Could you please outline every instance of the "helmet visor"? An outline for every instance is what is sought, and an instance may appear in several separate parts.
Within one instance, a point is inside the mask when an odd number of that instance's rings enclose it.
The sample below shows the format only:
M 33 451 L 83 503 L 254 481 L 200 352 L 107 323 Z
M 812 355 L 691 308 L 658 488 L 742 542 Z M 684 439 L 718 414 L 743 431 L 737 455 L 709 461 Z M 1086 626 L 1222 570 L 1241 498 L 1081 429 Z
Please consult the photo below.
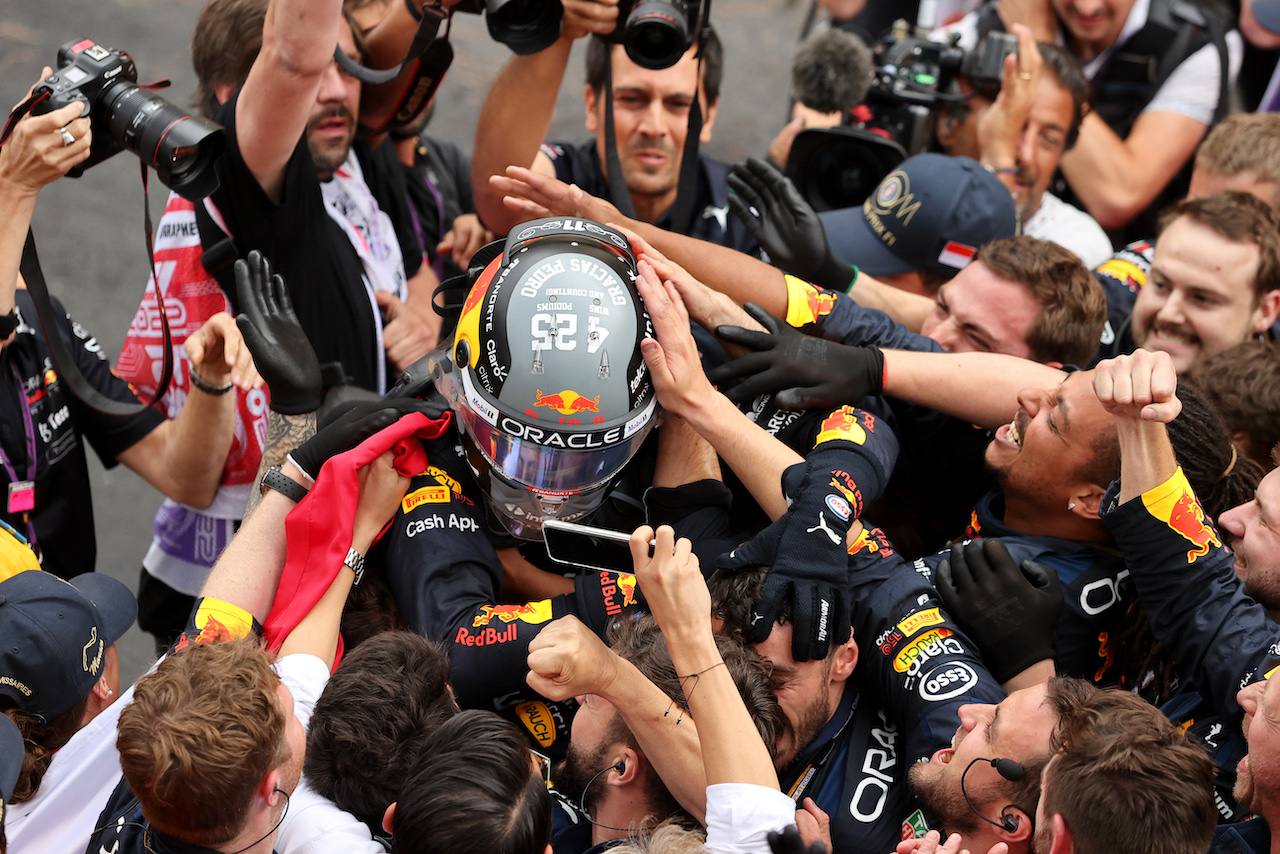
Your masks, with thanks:
M 618 473 L 633 456 L 654 424 L 656 412 L 656 398 L 651 398 L 647 406 L 617 430 L 617 437 L 607 437 L 599 431 L 567 432 L 545 429 L 503 416 L 483 391 L 475 387 L 466 371 L 453 370 L 438 372 L 435 382 L 457 414 L 462 426 L 495 474 L 509 483 L 549 496 L 572 495 L 601 485 Z

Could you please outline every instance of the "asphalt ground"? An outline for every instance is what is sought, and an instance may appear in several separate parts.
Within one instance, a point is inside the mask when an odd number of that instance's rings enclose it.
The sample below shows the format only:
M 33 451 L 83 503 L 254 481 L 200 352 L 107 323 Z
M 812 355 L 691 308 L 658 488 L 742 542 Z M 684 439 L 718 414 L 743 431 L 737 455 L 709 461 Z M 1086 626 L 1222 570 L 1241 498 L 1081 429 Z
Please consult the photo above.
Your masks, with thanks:
M 47 282 L 71 313 L 97 336 L 108 354 L 117 355 L 145 288 L 148 264 L 144 243 L 143 197 L 137 159 L 125 152 L 91 169 L 83 178 L 62 180 L 43 190 L 33 225 Z M 59 46 L 86 38 L 129 52 L 135 58 L 141 83 L 167 77 L 173 86 L 162 94 L 175 104 L 186 105 L 195 85 L 187 47 L 202 0 L 5 0 L 0 6 L 0 103 L 18 104 L 44 65 L 55 66 Z M 804 0 L 718 0 L 711 13 L 725 46 L 726 63 L 720 108 L 707 154 L 730 162 L 763 155 L 785 118 L 790 58 L 808 5 Z M 151 540 L 151 520 L 162 498 L 155 490 L 123 466 L 106 471 L 90 453 L 94 516 L 81 522 L 95 527 L 98 545 L 97 570 L 112 574 L 136 590 L 141 560 Z M 509 54 L 505 47 L 492 41 L 480 17 L 459 15 L 453 29 L 454 63 L 437 96 L 436 113 L 428 130 L 471 150 L 476 116 L 489 85 Z M 585 142 L 580 45 L 560 94 L 549 138 Z M 155 660 L 150 637 L 134 627 L 119 643 L 123 682 L 128 685 Z M 159 218 L 168 191 L 152 177 L 150 197 L 153 217 Z

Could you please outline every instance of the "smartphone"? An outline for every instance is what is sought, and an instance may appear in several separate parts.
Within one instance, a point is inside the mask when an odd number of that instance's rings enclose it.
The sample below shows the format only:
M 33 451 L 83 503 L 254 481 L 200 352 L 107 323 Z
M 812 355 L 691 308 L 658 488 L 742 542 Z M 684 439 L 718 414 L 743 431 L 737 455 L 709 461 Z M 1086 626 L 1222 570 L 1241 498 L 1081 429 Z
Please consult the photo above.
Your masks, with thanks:
M 623 532 L 570 522 L 548 519 L 542 525 L 544 544 L 549 558 L 560 564 L 590 570 L 632 573 L 634 566 L 629 546 L 630 534 Z

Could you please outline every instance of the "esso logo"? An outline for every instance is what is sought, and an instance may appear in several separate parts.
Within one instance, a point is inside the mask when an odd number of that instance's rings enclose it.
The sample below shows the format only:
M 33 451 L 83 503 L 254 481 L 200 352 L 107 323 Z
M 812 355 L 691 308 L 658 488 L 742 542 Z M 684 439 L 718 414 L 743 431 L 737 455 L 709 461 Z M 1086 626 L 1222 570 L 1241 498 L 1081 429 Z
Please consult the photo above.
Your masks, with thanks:
M 978 682 L 978 676 L 969 665 L 962 663 L 954 663 L 934 668 L 921 681 L 920 696 L 927 701 L 942 701 L 952 699 L 975 687 Z

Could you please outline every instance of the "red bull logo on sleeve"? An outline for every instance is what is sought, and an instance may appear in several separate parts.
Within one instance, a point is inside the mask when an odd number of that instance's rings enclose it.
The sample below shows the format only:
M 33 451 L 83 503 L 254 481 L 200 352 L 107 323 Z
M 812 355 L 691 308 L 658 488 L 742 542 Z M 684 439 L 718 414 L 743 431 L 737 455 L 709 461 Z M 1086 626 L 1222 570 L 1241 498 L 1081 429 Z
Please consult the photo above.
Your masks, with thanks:
M 585 412 L 599 413 L 599 394 L 592 398 L 587 398 L 572 390 L 564 390 L 557 394 L 543 395 L 541 391 L 536 391 L 537 398 L 533 407 L 548 407 L 564 415 L 572 415 Z
M 547 622 L 553 618 L 550 599 L 520 604 L 482 605 L 480 614 L 473 617 L 473 627 L 487 626 L 495 619 L 507 624 L 516 620 L 535 625 Z
M 628 606 L 635 604 L 637 598 L 636 593 L 636 580 L 634 575 L 623 573 L 615 573 L 603 571 L 599 574 L 601 595 L 604 602 L 606 614 L 610 616 L 620 613 Z
M 875 432 L 874 416 L 846 405 L 832 412 L 821 422 L 820 429 L 815 442 L 815 446 L 827 441 L 841 440 L 850 441 L 860 445 L 865 443 L 868 432 Z
M 1210 546 L 1221 548 L 1222 543 L 1212 525 L 1206 521 L 1204 511 L 1180 468 L 1164 487 L 1150 491 L 1142 496 L 1143 503 L 1151 515 L 1163 522 L 1191 543 L 1193 547 L 1187 551 L 1187 563 L 1192 563 L 1209 552 Z
M 787 276 L 789 299 L 788 311 L 786 320 L 789 325 L 800 327 L 814 323 L 820 317 L 828 315 L 833 309 L 837 297 L 836 293 L 820 289 L 809 283 L 792 276 Z

